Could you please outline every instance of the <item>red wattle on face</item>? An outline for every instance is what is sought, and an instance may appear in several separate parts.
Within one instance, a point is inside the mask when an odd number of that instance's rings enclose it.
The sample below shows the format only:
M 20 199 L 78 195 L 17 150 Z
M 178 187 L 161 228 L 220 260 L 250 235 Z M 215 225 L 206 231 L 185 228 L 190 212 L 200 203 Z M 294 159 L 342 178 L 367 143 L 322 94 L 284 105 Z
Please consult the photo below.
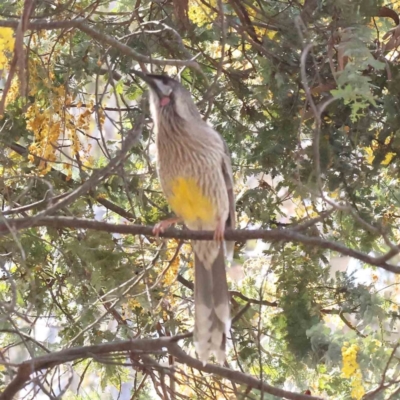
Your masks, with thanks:
M 161 98 L 160 102 L 160 106 L 162 107 L 168 105 L 170 102 L 170 98 L 168 97 L 164 97 L 162 98 Z

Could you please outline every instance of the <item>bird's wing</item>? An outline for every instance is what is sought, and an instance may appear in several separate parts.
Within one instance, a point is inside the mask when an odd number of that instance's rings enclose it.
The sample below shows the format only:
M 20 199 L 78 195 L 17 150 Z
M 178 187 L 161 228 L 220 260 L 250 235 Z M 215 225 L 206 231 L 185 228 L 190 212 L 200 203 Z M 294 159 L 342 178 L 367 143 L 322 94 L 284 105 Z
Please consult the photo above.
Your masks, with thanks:
M 224 180 L 226 187 L 228 195 L 229 207 L 229 211 L 228 218 L 226 222 L 226 228 L 235 229 L 236 225 L 235 210 L 235 200 L 233 188 L 234 185 L 233 180 L 233 175 L 229 150 L 225 141 L 223 139 L 224 148 L 224 152 L 222 162 L 222 169 Z M 234 242 L 225 242 L 226 255 L 228 259 L 232 259 L 233 255 L 234 246 Z
M 233 179 L 233 175 L 229 150 L 225 141 L 223 141 L 224 145 L 224 153 L 222 163 L 222 170 L 225 183 L 228 194 L 229 204 L 229 216 L 225 226 L 228 228 L 235 229 L 236 224 L 235 221 L 235 201 L 233 187 L 234 186 Z

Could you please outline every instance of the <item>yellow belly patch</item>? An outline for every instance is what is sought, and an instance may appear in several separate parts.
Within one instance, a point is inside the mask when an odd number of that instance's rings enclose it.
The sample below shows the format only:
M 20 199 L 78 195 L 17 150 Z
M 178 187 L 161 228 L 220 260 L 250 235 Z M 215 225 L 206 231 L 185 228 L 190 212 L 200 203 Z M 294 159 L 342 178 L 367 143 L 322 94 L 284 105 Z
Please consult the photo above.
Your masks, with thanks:
M 173 211 L 187 223 L 201 221 L 205 223 L 212 222 L 215 220 L 215 210 L 209 198 L 205 197 L 194 178 L 187 178 L 179 177 L 174 180 L 171 185 L 172 193 L 168 198 L 169 203 Z

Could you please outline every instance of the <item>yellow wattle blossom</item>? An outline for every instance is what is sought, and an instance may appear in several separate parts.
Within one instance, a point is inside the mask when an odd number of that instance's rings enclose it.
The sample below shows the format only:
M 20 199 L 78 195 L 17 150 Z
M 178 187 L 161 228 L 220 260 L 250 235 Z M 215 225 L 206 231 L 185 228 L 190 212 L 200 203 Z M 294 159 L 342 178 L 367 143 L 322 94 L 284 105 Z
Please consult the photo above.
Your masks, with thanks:
M 189 6 L 188 15 L 190 20 L 195 24 L 200 27 L 213 22 L 217 17 L 218 4 L 217 0 L 209 0 L 208 3 L 211 7 L 207 7 L 199 0 L 189 0 Z M 268 36 L 271 40 L 275 36 L 276 32 L 265 28 L 264 27 L 254 26 L 254 31 L 258 37 L 262 40 L 262 36 Z M 246 6 L 246 10 L 249 17 L 251 21 L 256 21 L 258 16 L 262 16 L 261 11 L 260 13 L 254 5 L 254 7 Z M 249 49 L 251 46 L 251 44 L 245 44 L 246 48 Z M 223 0 L 223 3 L 226 3 L 226 0 Z
M 53 163 L 58 160 L 57 148 L 67 142 L 69 146 L 69 157 L 74 158 L 79 153 L 82 165 L 91 165 L 89 153 L 91 147 L 87 144 L 84 148 L 78 132 L 90 132 L 90 122 L 94 109 L 94 103 L 92 99 L 84 110 L 79 107 L 74 108 L 79 114 L 74 114 L 68 106 L 72 104 L 74 99 L 63 84 L 56 86 L 54 79 L 54 74 L 51 70 L 47 72 L 44 78 L 38 73 L 40 66 L 38 61 L 31 59 L 30 77 L 31 89 L 29 94 L 35 97 L 35 101 L 27 110 L 25 115 L 28 129 L 34 133 L 34 142 L 29 146 L 30 154 L 28 158 L 32 162 L 39 161 L 38 168 L 42 176 L 50 171 Z M 63 165 L 69 181 L 72 176 L 72 166 L 69 162 Z M 104 125 L 105 117 L 103 109 L 99 119 L 100 124 Z M 44 87 L 42 91 L 38 92 L 36 87 Z
M 217 17 L 217 13 L 210 8 L 206 8 L 200 1 L 194 0 L 190 0 L 189 5 L 188 16 L 191 21 L 200 27 L 208 23 L 211 23 Z M 209 5 L 215 9 L 218 8 L 217 4 L 217 0 L 209 0 Z
M 7 94 L 6 101 L 5 103 L 6 107 L 11 103 L 13 103 L 18 99 L 20 95 L 19 82 L 18 77 L 14 77 L 12 81 L 11 86 Z
M 166 258 L 168 260 L 170 260 L 166 262 L 170 265 L 169 266 L 165 273 L 163 277 L 163 282 L 165 286 L 170 286 L 175 280 L 177 276 L 178 271 L 180 262 L 180 258 L 179 255 L 176 255 L 176 249 L 179 242 L 178 240 L 174 239 L 173 239 L 168 242 L 172 245 L 167 251 Z
M 367 163 L 372 165 L 373 162 L 375 157 L 375 153 L 381 145 L 375 140 L 374 139 L 369 147 L 365 147 L 364 149 L 366 153 L 366 159 Z M 389 152 L 385 155 L 385 159 L 381 161 L 381 165 L 388 165 L 396 154 L 397 153 Z M 386 138 L 384 144 L 385 146 L 389 145 L 391 141 L 393 138 L 393 134 Z M 375 137 L 378 138 L 379 132 L 376 132 Z
M 10 56 L 11 53 L 14 48 L 15 39 L 14 38 L 14 33 L 13 29 L 9 28 L 2 27 L 1 29 L 0 27 L 0 70 L 4 69 L 7 64 L 8 64 Z
M 271 31 L 265 28 L 257 27 L 259 26 L 254 26 L 254 31 L 261 40 L 263 36 L 267 36 L 271 39 L 275 36 L 276 32 L 275 31 Z M 251 21 L 255 21 L 257 18 L 257 14 L 259 14 L 259 12 L 254 8 L 247 6 L 246 9 L 249 15 Z
M 135 299 L 134 297 L 128 296 L 128 300 L 124 303 L 123 303 L 121 307 L 122 309 L 122 319 L 124 320 L 128 319 L 132 317 L 133 313 L 132 311 L 136 308 L 140 308 L 141 306 L 140 302 Z
M 351 388 L 352 386 L 351 396 L 353 399 L 360 400 L 363 396 L 365 394 L 365 390 L 362 384 L 362 376 L 361 371 L 359 365 L 357 361 L 357 355 L 360 349 L 358 345 L 354 344 L 349 345 L 349 343 L 345 342 L 342 348 L 342 357 L 343 361 L 342 374 L 345 378 L 351 379 Z
M 140 302 L 135 299 L 136 298 L 130 297 L 128 301 L 128 304 L 131 309 L 138 308 L 136 307 L 141 307 L 141 306 Z

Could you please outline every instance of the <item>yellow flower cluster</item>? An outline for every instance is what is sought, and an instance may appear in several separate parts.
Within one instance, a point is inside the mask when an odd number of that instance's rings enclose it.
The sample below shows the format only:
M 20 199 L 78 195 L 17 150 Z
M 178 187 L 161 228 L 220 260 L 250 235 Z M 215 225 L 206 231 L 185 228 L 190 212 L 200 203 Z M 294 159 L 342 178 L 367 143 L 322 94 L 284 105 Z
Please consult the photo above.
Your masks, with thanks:
M 122 319 L 125 320 L 131 318 L 133 314 L 132 312 L 135 308 L 139 308 L 142 306 L 141 305 L 134 297 L 130 297 L 129 295 L 127 302 L 123 303 L 122 306 Z
M 200 0 L 190 0 L 188 14 L 190 21 L 200 27 L 206 26 L 209 30 L 211 27 L 211 23 L 217 18 L 219 10 L 218 0 L 208 0 L 209 8 Z M 229 44 L 225 44 L 225 53 L 229 52 L 232 63 L 225 64 L 226 67 L 232 67 L 236 69 L 247 69 L 252 67 L 246 57 L 243 57 L 243 52 L 236 48 L 232 48 Z M 212 58 L 220 58 L 222 51 L 221 43 L 217 41 L 206 44 L 205 49 Z M 245 8 L 251 21 L 256 22 L 262 14 L 257 7 L 257 2 L 253 6 L 245 5 Z M 276 33 L 277 32 L 253 25 L 254 31 L 261 41 L 264 36 L 268 36 L 272 40 Z M 248 80 L 248 84 L 258 84 L 262 83 L 262 77 L 256 77 L 258 78 Z M 244 49 L 248 50 L 252 47 L 252 43 L 244 42 Z M 233 32 L 234 28 L 228 26 L 228 32 Z M 224 10 L 225 16 L 229 15 L 230 11 Z M 222 0 L 223 4 L 227 2 L 227 0 Z M 189 42 L 184 41 L 185 44 L 189 44 Z
M 365 389 L 362 385 L 362 376 L 359 365 L 357 361 L 357 354 L 360 349 L 356 344 L 351 344 L 351 345 L 347 342 L 345 342 L 342 348 L 342 356 L 343 362 L 342 373 L 345 378 L 351 379 L 351 386 L 352 388 L 351 395 L 353 399 L 359 400 L 363 397 L 365 393 Z
M 216 18 L 217 14 L 210 8 L 206 9 L 204 5 L 199 1 L 195 0 L 190 0 L 188 14 L 189 18 L 192 22 L 200 27 L 206 24 L 212 22 Z M 217 8 L 217 0 L 209 0 L 210 7 Z
M 257 26 L 254 26 L 254 30 L 256 34 L 259 38 L 261 38 L 266 35 L 267 35 L 267 31 L 268 32 L 266 28 L 261 28 Z M 258 12 L 254 8 L 246 7 L 246 9 L 249 15 L 251 21 L 254 21 L 257 16 Z
M 188 244 L 186 243 L 182 245 L 181 250 L 181 254 L 183 254 L 190 260 L 187 264 L 188 269 L 187 276 L 188 274 L 188 279 L 194 280 L 194 255 L 193 253 L 191 244 Z
M 366 153 L 366 162 L 372 165 L 375 157 L 375 152 L 379 149 L 380 145 L 377 141 L 373 140 L 370 146 L 371 147 L 365 147 L 364 149 Z M 388 152 L 385 157 L 385 158 L 382 162 L 381 160 L 381 165 L 388 165 L 396 154 L 392 152 Z M 390 145 L 390 144 L 393 139 L 393 135 L 389 135 L 385 140 L 384 145 L 386 146 Z M 380 132 L 376 132 L 375 137 L 378 138 Z
M 200 0 L 190 0 L 189 5 L 188 15 L 190 20 L 195 24 L 200 27 L 210 23 L 215 20 L 217 16 L 217 12 L 218 6 L 217 0 L 209 0 L 208 3 L 210 6 L 209 8 L 204 5 Z M 254 30 L 256 34 L 259 38 L 266 36 L 271 38 L 277 33 L 264 28 L 254 26 Z M 255 21 L 257 18 L 257 14 L 259 14 L 256 7 L 251 7 L 247 6 L 245 7 L 251 21 Z M 226 3 L 226 0 L 223 0 L 223 3 Z M 246 46 L 251 47 L 251 44 Z
M 176 255 L 176 250 L 178 243 L 177 239 L 172 239 L 169 243 L 169 249 L 167 250 L 166 259 L 170 260 L 175 256 L 175 257 L 172 261 L 167 261 L 168 264 L 169 262 L 169 266 L 165 273 L 163 278 L 163 282 L 165 286 L 169 286 L 173 283 L 177 276 L 178 271 L 180 262 L 180 258 L 179 255 Z
M 38 167 L 42 175 L 45 175 L 51 168 L 51 162 L 56 161 L 55 150 L 60 133 L 61 125 L 60 120 L 54 120 L 55 115 L 51 112 L 42 111 L 37 103 L 33 103 L 28 109 L 25 115 L 27 122 L 27 128 L 33 132 L 35 137 L 35 142 L 31 144 L 29 149 L 31 153 L 28 157 L 32 163 L 35 159 L 34 155 L 40 157 L 40 161 Z
M 5 105 L 6 107 L 10 104 L 15 102 L 20 96 L 19 81 L 17 76 L 15 76 L 12 81 L 11 86 L 7 94 Z
M 62 133 L 63 139 L 69 141 L 69 155 L 72 159 L 80 152 L 81 159 L 85 165 L 89 159 L 90 145 L 88 145 L 84 148 L 78 136 L 79 131 L 87 132 L 90 128 L 90 120 L 94 110 L 94 102 L 90 101 L 86 108 L 79 115 L 75 115 L 69 111 L 72 109 L 68 107 L 74 100 L 72 96 L 68 94 L 64 86 L 55 86 L 52 80 L 53 76 L 52 73 L 44 80 L 37 76 L 33 71 L 30 80 L 32 87 L 30 95 L 35 97 L 35 101 L 27 110 L 25 116 L 28 130 L 32 131 L 34 135 L 34 141 L 29 148 L 30 152 L 29 161 L 34 162 L 37 156 L 39 160 L 38 168 L 42 176 L 49 172 L 57 158 L 57 148 L 60 144 L 65 145 L 65 142 L 59 143 L 59 138 Z M 64 166 L 67 172 L 67 178 L 70 179 L 72 175 L 72 167 L 70 163 L 65 163 Z M 38 85 L 45 86 L 45 90 L 37 91 Z M 78 103 L 78 105 L 75 109 L 81 110 L 82 103 Z M 104 124 L 104 118 L 100 118 L 100 123 Z M 29 70 L 35 71 L 35 67 Z
M 7 65 L 9 61 L 9 57 L 14 47 L 15 40 L 13 35 L 14 31 L 10 28 L 0 28 L 0 70 L 4 69 L 6 65 Z

